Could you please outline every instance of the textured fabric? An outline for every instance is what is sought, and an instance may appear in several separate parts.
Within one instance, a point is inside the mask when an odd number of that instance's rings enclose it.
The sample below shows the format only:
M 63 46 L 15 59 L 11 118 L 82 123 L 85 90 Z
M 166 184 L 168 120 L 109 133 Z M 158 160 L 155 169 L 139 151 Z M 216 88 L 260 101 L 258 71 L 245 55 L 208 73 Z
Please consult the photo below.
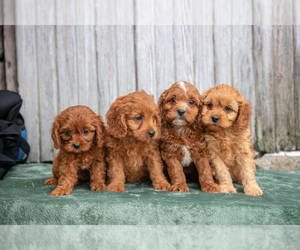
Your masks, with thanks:
M 89 190 L 89 183 L 85 183 L 75 187 L 71 195 L 60 197 L 49 197 L 50 193 L 55 186 L 43 186 L 44 181 L 52 176 L 50 164 L 29 164 L 14 166 L 0 183 L 0 224 L 5 225 L 73 225 L 77 224 L 86 225 L 205 225 L 300 225 L 300 172 L 258 171 L 256 175 L 258 184 L 265 193 L 260 197 L 253 197 L 245 195 L 242 187 L 237 185 L 238 194 L 215 194 L 201 192 L 199 186 L 195 184 L 189 184 L 190 193 L 178 193 L 157 191 L 153 190 L 150 183 L 142 184 L 125 184 L 126 192 L 122 193 Z

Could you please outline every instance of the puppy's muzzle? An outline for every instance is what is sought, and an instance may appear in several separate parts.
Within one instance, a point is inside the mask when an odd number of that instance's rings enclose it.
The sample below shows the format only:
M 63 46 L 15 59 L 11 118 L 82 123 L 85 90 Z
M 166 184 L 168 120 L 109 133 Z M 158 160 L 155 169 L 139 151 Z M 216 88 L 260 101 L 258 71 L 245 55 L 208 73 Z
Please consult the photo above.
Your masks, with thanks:
M 155 131 L 151 130 L 147 132 L 149 133 L 148 134 L 151 139 L 155 134 Z
M 186 111 L 183 109 L 178 109 L 177 112 L 180 117 L 185 115 Z
M 77 143 L 73 144 L 73 146 L 75 149 L 79 149 L 81 146 L 81 144 L 80 143 Z
M 213 116 L 211 119 L 213 123 L 217 123 L 220 119 L 219 116 Z

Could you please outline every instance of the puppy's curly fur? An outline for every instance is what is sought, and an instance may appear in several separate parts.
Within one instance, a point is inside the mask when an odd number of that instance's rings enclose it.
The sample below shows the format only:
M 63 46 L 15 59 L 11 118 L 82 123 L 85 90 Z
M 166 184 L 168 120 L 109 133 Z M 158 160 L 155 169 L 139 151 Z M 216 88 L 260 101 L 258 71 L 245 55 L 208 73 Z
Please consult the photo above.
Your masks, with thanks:
M 162 120 L 162 133 L 161 154 L 168 167 L 168 171 L 172 184 L 171 191 L 182 192 L 188 192 L 189 190 L 186 184 L 186 176 L 192 179 L 199 179 L 202 191 L 213 192 L 220 192 L 220 187 L 214 181 L 212 175 L 202 127 L 200 123 L 199 109 L 201 110 L 200 94 L 196 88 L 192 84 L 185 82 L 178 82 L 173 84 L 170 88 L 162 93 L 158 102 L 159 109 Z
M 249 124 L 251 113 L 251 104 L 243 98 L 236 89 L 230 86 L 224 84 L 210 89 L 203 94 L 203 98 L 204 106 L 202 110 L 202 121 L 205 127 L 206 131 L 205 139 L 207 143 L 212 163 L 213 174 L 221 187 L 221 191 L 225 193 L 236 193 L 236 190 L 233 186 L 232 182 L 243 185 L 245 194 L 257 196 L 263 194 L 262 190 L 258 186 L 255 179 L 255 172 L 256 170 L 254 158 L 254 153 L 250 139 L 251 135 Z
M 130 183 L 143 182 L 150 178 L 152 180 L 153 188 L 157 190 L 168 190 L 170 186 L 163 173 L 163 166 L 159 150 L 160 128 L 161 121 L 153 96 L 148 95 L 145 91 L 132 93 L 118 98 L 111 106 L 106 115 L 107 127 L 107 132 L 106 145 L 108 152 L 107 161 L 109 165 L 108 171 L 108 175 L 110 183 L 106 189 L 110 191 L 123 192 L 125 188 L 124 184 L 125 180 Z
M 50 196 L 59 196 L 71 194 L 73 187 L 80 184 L 80 182 L 90 178 L 91 183 L 90 188 L 93 191 L 100 190 L 104 190 L 106 186 L 105 183 L 106 169 L 104 157 L 104 124 L 100 115 L 96 115 L 92 110 L 85 106 L 74 106 L 68 108 L 60 113 L 55 119 L 52 126 L 52 131 L 51 135 L 54 143 L 54 147 L 60 150 L 54 160 L 52 171 L 54 177 L 45 181 L 45 185 L 58 185 L 51 193 Z

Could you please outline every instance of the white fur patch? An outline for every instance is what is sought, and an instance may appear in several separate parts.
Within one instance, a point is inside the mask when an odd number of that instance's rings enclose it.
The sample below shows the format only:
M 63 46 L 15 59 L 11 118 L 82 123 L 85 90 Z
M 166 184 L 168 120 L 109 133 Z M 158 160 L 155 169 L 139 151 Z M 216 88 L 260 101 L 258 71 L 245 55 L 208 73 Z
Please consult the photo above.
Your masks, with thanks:
M 184 158 L 182 162 L 181 163 L 182 166 L 185 167 L 189 166 L 190 165 L 192 161 L 190 153 L 188 149 L 184 146 L 182 148 L 183 155 L 184 153 Z
M 81 166 L 80 169 L 84 171 L 85 170 L 88 168 L 85 166 Z
M 186 121 L 184 120 L 179 119 L 175 119 L 173 122 L 174 125 L 178 126 L 182 126 L 186 125 Z
M 186 89 L 185 82 L 178 82 L 178 83 L 182 89 L 186 92 Z

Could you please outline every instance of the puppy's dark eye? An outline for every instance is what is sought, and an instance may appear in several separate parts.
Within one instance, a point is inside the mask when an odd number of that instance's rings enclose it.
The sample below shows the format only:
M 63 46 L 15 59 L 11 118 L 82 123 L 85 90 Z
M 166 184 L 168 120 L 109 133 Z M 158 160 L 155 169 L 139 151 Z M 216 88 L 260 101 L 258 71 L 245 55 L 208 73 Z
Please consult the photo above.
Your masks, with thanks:
M 142 120 L 142 116 L 141 115 L 135 118 L 135 119 L 139 121 Z
M 194 105 L 195 104 L 194 100 L 190 100 L 189 103 L 190 105 Z
M 176 97 L 172 97 L 174 98 L 171 98 L 171 102 L 175 103 L 176 99 Z
M 212 108 L 214 106 L 211 104 L 207 104 L 208 108 Z
M 225 111 L 227 111 L 227 112 L 231 111 L 231 108 L 227 106 L 226 108 L 225 106 Z
M 71 130 L 67 130 L 63 133 L 65 133 L 65 135 L 69 136 L 71 132 L 69 131 Z
M 90 132 L 86 129 L 84 131 L 83 129 L 83 134 L 86 135 Z

